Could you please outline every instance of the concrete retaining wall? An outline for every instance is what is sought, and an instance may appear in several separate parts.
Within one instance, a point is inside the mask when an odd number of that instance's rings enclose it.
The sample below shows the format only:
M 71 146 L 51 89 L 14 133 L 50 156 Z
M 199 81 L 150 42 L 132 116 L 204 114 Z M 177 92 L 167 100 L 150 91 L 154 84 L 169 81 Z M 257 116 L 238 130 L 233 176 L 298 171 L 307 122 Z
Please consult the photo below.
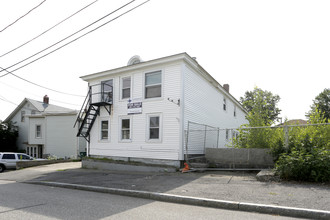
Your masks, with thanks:
M 30 167 L 44 165 L 52 164 L 57 163 L 69 162 L 73 162 L 73 160 L 34 160 L 30 161 L 20 161 L 16 162 L 16 169 L 18 169 Z
M 176 172 L 177 169 L 174 167 L 157 165 L 143 164 L 138 164 L 122 163 L 114 162 L 103 160 L 87 159 L 83 159 L 82 162 L 82 168 L 93 169 L 109 170 L 120 171 L 142 172 Z
M 248 149 L 244 148 L 240 149 L 234 148 L 206 148 L 205 156 L 209 163 L 213 166 L 221 168 L 273 168 L 274 166 L 273 158 L 268 152 L 270 151 L 267 149 L 256 149 L 252 148 Z

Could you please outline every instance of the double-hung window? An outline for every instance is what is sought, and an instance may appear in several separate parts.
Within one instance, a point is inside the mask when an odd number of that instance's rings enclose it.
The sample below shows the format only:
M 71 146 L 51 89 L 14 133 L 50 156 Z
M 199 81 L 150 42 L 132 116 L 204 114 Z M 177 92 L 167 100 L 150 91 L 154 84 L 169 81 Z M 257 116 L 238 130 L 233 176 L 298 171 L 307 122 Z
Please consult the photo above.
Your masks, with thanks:
M 36 129 L 35 134 L 36 138 L 41 138 L 42 137 L 41 126 L 42 125 L 36 125 Z
M 161 114 L 149 114 L 147 118 L 147 141 L 151 141 L 152 142 L 157 141 L 161 141 L 161 130 L 162 125 Z
M 122 85 L 121 98 L 124 99 L 130 98 L 131 94 L 131 77 L 124 77 L 126 78 L 122 78 Z
M 146 73 L 145 76 L 145 99 L 152 98 L 161 97 L 162 95 L 162 72 L 160 71 L 156 71 L 154 72 Z
M 101 140 L 108 140 L 109 136 L 109 121 L 107 120 L 102 120 L 101 123 Z
M 128 118 L 125 118 L 121 119 L 121 140 L 130 140 L 131 133 L 130 130 L 130 119 Z

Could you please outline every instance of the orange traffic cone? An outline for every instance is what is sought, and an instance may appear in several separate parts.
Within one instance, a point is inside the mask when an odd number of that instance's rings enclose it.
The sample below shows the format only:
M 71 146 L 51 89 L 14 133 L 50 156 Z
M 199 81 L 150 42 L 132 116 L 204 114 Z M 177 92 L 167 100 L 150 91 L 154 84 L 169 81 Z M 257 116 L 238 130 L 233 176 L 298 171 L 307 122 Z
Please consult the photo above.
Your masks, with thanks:
M 188 172 L 190 168 L 189 167 L 189 166 L 185 161 L 184 165 L 186 166 L 182 169 L 182 173 L 187 172 Z

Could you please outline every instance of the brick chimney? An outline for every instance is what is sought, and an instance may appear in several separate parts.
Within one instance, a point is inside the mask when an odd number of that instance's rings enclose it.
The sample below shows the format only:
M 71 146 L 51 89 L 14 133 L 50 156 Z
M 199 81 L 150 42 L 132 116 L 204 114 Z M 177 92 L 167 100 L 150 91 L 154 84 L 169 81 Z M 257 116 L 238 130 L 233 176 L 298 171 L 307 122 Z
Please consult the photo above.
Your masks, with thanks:
M 229 94 L 229 84 L 224 84 L 223 87 Z
M 49 104 L 49 98 L 46 94 L 43 98 L 43 103 L 45 104 Z

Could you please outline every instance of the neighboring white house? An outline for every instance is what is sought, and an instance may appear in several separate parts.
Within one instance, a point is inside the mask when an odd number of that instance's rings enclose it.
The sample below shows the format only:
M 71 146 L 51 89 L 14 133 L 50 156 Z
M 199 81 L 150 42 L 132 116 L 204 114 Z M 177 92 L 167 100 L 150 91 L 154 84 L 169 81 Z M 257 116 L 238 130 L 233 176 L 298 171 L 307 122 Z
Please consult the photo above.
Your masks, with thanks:
M 199 123 L 219 128 L 236 128 L 245 123 L 246 112 L 240 104 L 229 92 L 229 85 L 222 86 L 207 72 L 201 67 L 197 61 L 186 53 L 182 53 L 144 62 L 137 56 L 132 57 L 129 61 L 127 66 L 83 76 L 82 79 L 88 82 L 89 88 L 89 93 L 77 120 L 82 123 L 77 136 L 83 136 L 89 141 L 88 154 L 90 156 L 128 159 L 155 163 L 159 162 L 179 166 L 180 162 L 184 160 L 185 148 L 185 131 L 187 127 L 188 121 Z
M 12 122 L 18 127 L 19 135 L 17 141 L 18 150 L 24 151 L 28 154 L 34 157 L 39 158 L 50 156 L 55 156 L 59 158 L 72 157 L 76 158 L 80 152 L 85 152 L 86 143 L 85 139 L 76 137 L 77 129 L 73 127 L 77 116 L 78 111 L 50 104 L 48 96 L 44 96 L 43 102 L 25 98 L 7 118 L 4 122 Z

